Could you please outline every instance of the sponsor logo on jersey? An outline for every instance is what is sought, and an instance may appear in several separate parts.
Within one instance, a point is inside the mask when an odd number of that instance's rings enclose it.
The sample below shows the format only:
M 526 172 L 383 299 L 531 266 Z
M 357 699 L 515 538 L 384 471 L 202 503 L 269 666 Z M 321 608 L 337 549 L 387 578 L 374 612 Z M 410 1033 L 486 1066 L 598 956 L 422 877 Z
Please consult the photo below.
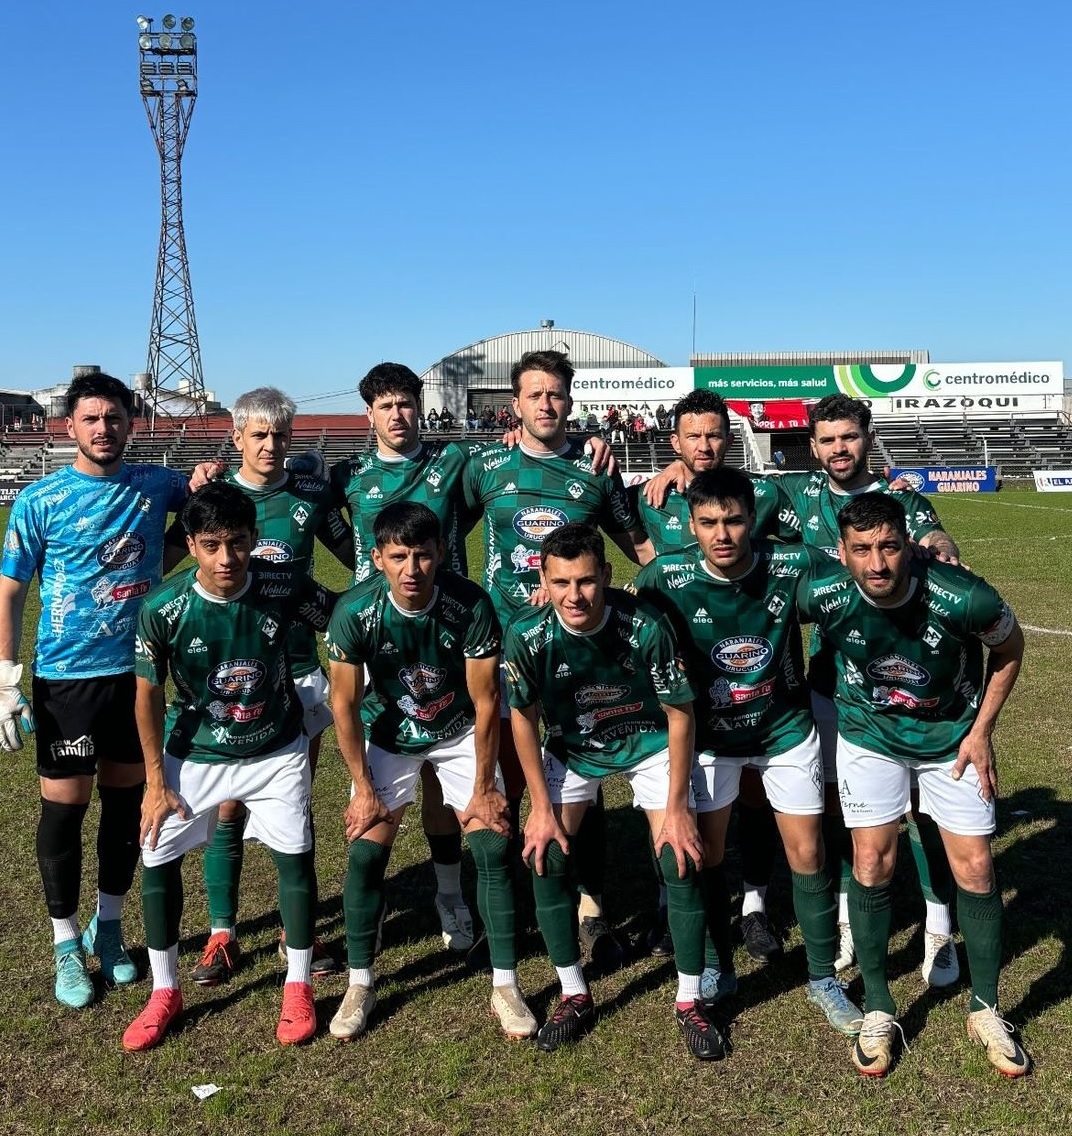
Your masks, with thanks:
M 702 605 L 695 611 L 692 622 L 706 624 L 712 624 L 713 622 L 707 610 Z
M 209 712 L 216 721 L 225 721 L 232 720 L 237 723 L 243 723 L 255 720 L 262 716 L 266 704 L 263 702 L 245 706 L 235 703 L 226 703 L 218 701 L 212 701 L 208 707 Z
M 397 649 L 391 642 L 385 642 L 379 649 L 379 654 L 386 654 L 397 653 Z
M 58 760 L 77 758 L 85 759 L 95 755 L 95 746 L 92 738 L 88 735 L 83 735 L 76 739 L 64 739 L 52 743 L 50 749 L 53 759 Z
M 931 579 L 927 579 L 927 588 L 929 592 L 956 605 L 960 605 L 963 601 L 963 597 L 953 592 L 943 588 Z
M 515 574 L 518 574 L 539 569 L 540 565 L 540 553 L 532 551 L 523 545 L 518 544 L 509 557 Z
M 214 693 L 231 696 L 252 693 L 264 681 L 266 669 L 263 663 L 257 659 L 244 658 L 225 662 L 214 668 L 207 678 L 207 685 Z
M 769 663 L 773 655 L 773 648 L 770 642 L 764 638 L 756 636 L 735 636 L 721 641 L 712 648 L 710 653 L 712 661 L 722 670 L 737 674 L 753 673 L 760 670 Z
M 252 555 L 273 563 L 291 562 L 294 558 L 293 548 L 284 541 L 275 539 L 260 539 L 253 551 Z
M 567 523 L 569 519 L 562 510 L 547 506 L 538 505 L 526 507 L 517 511 L 512 520 L 513 529 L 520 538 L 539 543 L 553 530 Z
M 585 486 L 581 483 L 576 481 L 572 481 L 567 484 L 567 490 L 573 500 L 578 500 L 585 493 Z
M 512 454 L 508 452 L 504 454 L 495 455 L 482 463 L 482 467 L 484 471 L 491 471 L 502 466 L 510 461 Z
M 778 512 L 778 519 L 783 523 L 795 530 L 799 531 L 801 526 L 799 517 L 792 509 L 784 508 Z
M 816 598 L 840 591 L 844 591 L 847 585 L 845 581 L 839 581 L 834 583 L 815 588 L 812 593 Z
M 208 649 L 203 640 L 199 637 L 195 636 L 193 640 L 189 644 L 187 649 L 191 653 L 207 653 Z
M 930 680 L 930 676 L 926 670 L 911 660 L 899 654 L 892 654 L 877 659 L 868 664 L 866 672 L 870 678 L 883 682 L 904 682 L 917 686 L 926 685 Z
M 920 698 L 909 692 L 897 688 L 884 686 L 876 686 L 872 692 L 872 702 L 877 705 L 889 705 L 911 710 L 928 709 L 936 707 L 939 703 L 939 697 L 925 698 Z
M 666 522 L 665 529 L 668 531 L 678 531 L 682 530 L 682 521 L 677 517 L 672 517 Z
M 813 516 L 808 519 L 806 526 L 809 531 L 817 531 L 819 528 L 819 520 L 817 516 Z
M 134 567 L 143 560 L 146 550 L 145 540 L 140 534 L 129 531 L 104 543 L 98 551 L 96 558 L 102 568 L 121 569 Z
M 447 674 L 446 669 L 419 662 L 413 666 L 404 668 L 399 673 L 399 678 L 414 697 L 420 697 L 425 694 L 434 693 L 442 684 Z
M 95 523 L 91 517 L 87 516 L 81 516 L 75 524 L 75 530 L 80 533 L 84 532 Z
M 602 683 L 583 687 L 575 693 L 575 700 L 578 706 L 583 708 L 592 704 L 612 702 L 624 697 L 629 693 L 629 687 L 622 685 L 611 685 Z
M 775 679 L 770 679 L 756 686 L 750 686 L 736 683 L 726 679 L 719 679 L 710 687 L 709 692 L 713 707 L 722 708 L 745 703 L 771 694 L 775 685 Z
M 10 552 L 19 552 L 21 545 L 17 532 L 13 529 L 9 528 L 4 540 L 4 550 Z
M 840 594 L 823 600 L 820 605 L 820 611 L 825 614 L 831 612 L 848 605 L 851 597 L 847 594 Z
M 146 595 L 150 589 L 150 583 L 148 579 L 125 584 L 116 584 L 106 577 L 98 581 L 91 590 L 91 595 L 97 605 L 102 606 Z
M 293 587 L 289 582 L 283 583 L 263 582 L 259 588 L 261 596 L 268 598 L 285 597 L 291 595 L 293 591 Z
M 384 496 L 379 486 L 373 486 L 366 492 L 366 499 L 371 500 L 380 499 Z
M 847 641 L 859 645 L 866 645 L 866 640 L 857 628 L 852 628 L 848 633 L 846 637 Z
M 623 715 L 636 713 L 642 709 L 643 702 L 634 703 L 594 710 L 578 715 L 576 721 L 582 735 L 592 733 L 598 723 L 606 719 Z M 622 734 L 632 732 L 630 728 L 630 730 L 622 730 Z
M 568 663 L 562 662 L 558 667 L 555 672 L 554 678 L 563 678 L 571 676 L 571 671 Z
M 445 708 L 453 703 L 455 696 L 453 690 L 449 692 L 425 706 L 419 705 L 413 697 L 405 696 L 397 701 L 396 705 L 408 716 L 423 722 L 431 721 Z

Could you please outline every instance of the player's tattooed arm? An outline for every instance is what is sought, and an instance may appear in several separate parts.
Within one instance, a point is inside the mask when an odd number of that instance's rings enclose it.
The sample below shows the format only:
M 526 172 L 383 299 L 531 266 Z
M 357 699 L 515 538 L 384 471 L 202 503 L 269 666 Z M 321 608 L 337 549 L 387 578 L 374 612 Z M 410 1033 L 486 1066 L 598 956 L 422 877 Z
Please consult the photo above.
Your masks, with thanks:
M 1000 712 L 1015 685 L 1021 669 L 1025 645 L 1022 631 L 1014 616 L 1006 609 L 1004 617 L 1011 620 L 1011 630 L 1001 643 L 989 646 L 984 694 L 972 726 L 962 742 L 952 770 L 952 778 L 958 781 L 969 763 L 975 766 L 980 782 L 980 791 L 984 800 L 995 799 L 998 791 L 998 779 L 992 737 Z M 980 638 L 987 642 L 985 633 Z
M 499 703 L 499 655 L 495 654 L 484 658 L 466 660 L 466 679 L 468 690 L 476 711 L 475 734 L 476 771 L 472 796 L 460 819 L 464 827 L 474 820 L 482 826 L 507 837 L 511 833 L 506 797 L 497 789 L 495 779 L 499 746 L 499 735 L 501 721 Z
M 921 549 L 925 549 L 930 556 L 940 561 L 956 565 L 961 563 L 959 549 L 955 541 L 944 530 L 933 530 L 922 537 L 918 543 Z
M 681 705 L 662 705 L 668 721 L 670 780 L 667 804 L 660 831 L 654 835 L 654 847 L 657 858 L 667 844 L 674 852 L 679 878 L 686 877 L 687 859 L 691 859 L 697 868 L 702 866 L 703 848 L 694 817 L 688 805 L 694 754 L 695 726 L 692 703 Z
M 646 499 L 652 507 L 658 509 L 662 507 L 665 502 L 671 487 L 676 488 L 679 493 L 684 493 L 687 483 L 688 469 L 680 459 L 675 459 L 662 471 L 643 484 L 643 492 Z
M 538 706 L 532 705 L 521 709 L 511 707 L 511 723 L 516 749 L 530 796 L 531 808 L 524 829 L 523 859 L 541 876 L 545 874 L 545 859 L 548 846 L 557 841 L 565 854 L 569 852 L 569 842 L 556 816 L 551 802 L 544 771 L 539 735 Z
M 365 687 L 362 663 L 340 662 L 333 659 L 329 662 L 331 706 L 335 720 L 336 736 L 340 752 L 351 776 L 354 792 L 344 813 L 344 828 L 346 841 L 352 842 L 377 825 L 390 819 L 390 812 L 375 792 L 369 774 L 366 755 L 364 731 L 360 716 L 360 706 Z
M 187 817 L 181 798 L 165 781 L 164 754 L 165 689 L 138 675 L 136 682 L 135 715 L 146 771 L 146 786 L 142 802 L 139 841 L 155 851 L 162 824 L 170 813 L 174 812 L 184 821 Z

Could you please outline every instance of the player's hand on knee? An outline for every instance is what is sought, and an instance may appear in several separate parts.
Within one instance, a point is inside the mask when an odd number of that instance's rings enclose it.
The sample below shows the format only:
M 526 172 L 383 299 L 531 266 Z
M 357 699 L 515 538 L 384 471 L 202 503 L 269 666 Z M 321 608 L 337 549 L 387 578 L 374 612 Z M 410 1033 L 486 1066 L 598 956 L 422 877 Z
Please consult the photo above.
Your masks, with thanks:
M 359 787 L 355 784 L 355 789 L 344 814 L 345 837 L 348 842 L 352 842 L 377 825 L 391 819 L 391 812 L 371 787 L 367 785 Z
M 970 732 L 962 742 L 950 774 L 954 780 L 960 780 L 969 763 L 975 767 L 980 785 L 980 794 L 985 802 L 996 799 L 998 791 L 998 782 L 995 755 L 989 735 L 979 737 Z
M 157 846 L 161 828 L 167 816 L 174 812 L 183 820 L 187 820 L 187 813 L 180 796 L 166 786 L 158 789 L 147 787 L 142 802 L 139 841 L 142 846 L 154 851 Z
M 0 749 L 9 752 L 20 750 L 23 746 L 22 733 L 33 733 L 35 729 L 35 722 L 31 707 L 24 696 L 19 686 L 23 671 L 23 666 L 8 660 L 0 661 Z
M 507 837 L 510 835 L 510 821 L 508 804 L 504 795 L 494 789 L 486 793 L 474 793 L 465 811 L 461 814 L 460 819 L 463 828 L 475 821 L 485 828 Z
M 656 857 L 660 856 L 664 847 L 669 845 L 674 852 L 679 879 L 684 879 L 687 873 L 687 860 L 691 859 L 698 870 L 703 865 L 703 843 L 691 814 L 687 812 L 683 818 L 679 818 L 668 812 L 664 819 L 663 825 L 655 842 Z
M 531 812 L 524 828 L 525 842 L 522 851 L 522 857 L 526 864 L 540 876 L 545 874 L 547 849 L 552 842 L 558 842 L 564 854 L 569 855 L 569 840 L 551 812 L 545 816 L 535 812 Z

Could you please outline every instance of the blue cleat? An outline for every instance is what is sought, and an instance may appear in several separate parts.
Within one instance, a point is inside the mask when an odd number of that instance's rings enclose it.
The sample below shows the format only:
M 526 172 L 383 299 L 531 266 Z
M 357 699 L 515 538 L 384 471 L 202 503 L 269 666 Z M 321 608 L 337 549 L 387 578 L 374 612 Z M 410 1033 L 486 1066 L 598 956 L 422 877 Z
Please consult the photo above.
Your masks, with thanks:
M 120 920 L 99 921 L 95 914 L 82 938 L 82 946 L 85 953 L 99 957 L 101 975 L 108 986 L 122 986 L 133 982 L 138 978 L 137 970 L 123 944 Z
M 95 994 L 93 984 L 87 970 L 85 956 L 80 942 L 77 938 L 55 944 L 56 973 L 55 994 L 58 1001 L 69 1008 L 78 1009 L 84 1008 L 93 1002 Z

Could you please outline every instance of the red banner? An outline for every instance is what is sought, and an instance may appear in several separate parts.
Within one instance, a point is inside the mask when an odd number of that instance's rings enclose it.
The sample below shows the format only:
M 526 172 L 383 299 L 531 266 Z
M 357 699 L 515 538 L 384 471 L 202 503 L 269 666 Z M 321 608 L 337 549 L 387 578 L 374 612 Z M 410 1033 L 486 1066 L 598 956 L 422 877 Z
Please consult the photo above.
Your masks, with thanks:
M 731 400 L 726 400 L 728 407 L 741 417 L 748 419 L 754 430 L 768 431 L 790 429 L 807 429 L 809 425 L 808 410 L 813 400 L 808 401 L 797 399 L 763 401 Z

